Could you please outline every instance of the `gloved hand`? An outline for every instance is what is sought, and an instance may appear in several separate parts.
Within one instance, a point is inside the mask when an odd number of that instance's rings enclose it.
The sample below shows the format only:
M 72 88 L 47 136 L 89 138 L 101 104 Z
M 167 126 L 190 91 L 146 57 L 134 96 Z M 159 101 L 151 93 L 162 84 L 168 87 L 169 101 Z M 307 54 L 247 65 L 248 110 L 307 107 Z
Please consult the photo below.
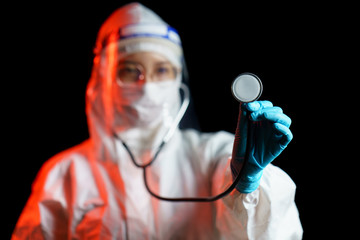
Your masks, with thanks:
M 240 181 L 235 188 L 242 193 L 250 193 L 258 188 L 262 174 L 264 168 L 278 156 L 286 147 L 292 139 L 293 136 L 289 128 L 291 123 L 291 119 L 285 115 L 280 107 L 274 107 L 272 103 L 268 101 L 256 101 L 249 103 L 242 103 L 240 106 L 240 110 L 238 124 L 235 135 L 231 164 L 231 168 L 234 180 L 238 175 L 240 170 L 244 167 Z M 244 164 L 245 152 L 246 151 L 247 137 L 249 137 L 250 148 L 248 161 Z M 247 136 L 248 132 L 248 122 L 251 121 L 250 126 L 251 136 Z

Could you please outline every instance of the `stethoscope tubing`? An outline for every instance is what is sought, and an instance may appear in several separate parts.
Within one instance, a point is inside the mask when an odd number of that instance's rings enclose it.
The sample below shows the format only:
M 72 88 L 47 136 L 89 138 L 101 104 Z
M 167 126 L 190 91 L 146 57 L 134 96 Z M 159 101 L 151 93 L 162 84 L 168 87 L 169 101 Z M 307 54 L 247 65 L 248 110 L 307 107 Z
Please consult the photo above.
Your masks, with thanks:
M 158 194 L 153 191 L 150 187 L 147 180 L 147 171 L 148 167 L 154 163 L 163 148 L 169 140 L 170 140 L 183 116 L 184 115 L 189 104 L 189 92 L 186 85 L 182 85 L 181 89 L 184 91 L 184 99 L 179 111 L 176 117 L 172 126 L 171 126 L 158 147 L 152 159 L 148 162 L 144 164 L 138 164 L 136 160 L 130 149 L 125 142 L 118 135 L 114 133 L 114 137 L 120 140 L 125 149 L 128 153 L 132 161 L 136 167 L 143 169 L 143 176 L 144 184 L 146 188 L 150 195 L 158 199 L 163 201 L 174 202 L 213 202 L 225 197 L 233 191 L 236 187 L 240 181 L 244 171 L 247 162 L 249 158 L 250 148 L 251 148 L 250 144 L 252 141 L 253 135 L 252 124 L 252 120 L 250 119 L 250 115 L 248 116 L 247 131 L 247 135 L 245 155 L 243 164 L 241 170 L 232 183 L 226 190 L 219 194 L 214 196 L 206 197 L 187 197 L 175 198 L 165 197 Z M 255 74 L 243 73 L 251 75 L 257 79 L 261 85 L 261 91 L 259 95 L 255 100 L 259 98 L 262 92 L 262 84 L 259 78 Z M 242 111 L 246 111 L 244 108 Z M 237 127 L 239 128 L 239 122 Z M 240 76 L 244 74 L 240 74 Z

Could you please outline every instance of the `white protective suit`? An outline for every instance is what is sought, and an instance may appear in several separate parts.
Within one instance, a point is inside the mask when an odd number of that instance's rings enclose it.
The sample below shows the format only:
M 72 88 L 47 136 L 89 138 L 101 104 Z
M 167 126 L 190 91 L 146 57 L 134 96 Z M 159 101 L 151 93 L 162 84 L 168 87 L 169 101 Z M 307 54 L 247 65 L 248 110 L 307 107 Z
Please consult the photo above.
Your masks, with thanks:
M 114 109 L 119 108 L 110 97 L 113 92 L 109 90 L 107 79 L 112 73 L 101 71 L 103 62 L 109 63 L 111 58 L 98 54 L 94 61 L 93 72 L 87 90 L 87 110 L 90 138 L 79 145 L 58 154 L 44 164 L 34 182 L 31 195 L 19 219 L 11 239 L 178 239 L 302 239 L 302 229 L 294 199 L 296 186 L 286 173 L 271 164 L 265 168 L 260 185 L 257 190 L 249 194 L 242 194 L 235 190 L 225 198 L 210 203 L 180 202 L 167 202 L 151 197 L 144 186 L 142 169 L 135 166 L 120 141 L 113 136 L 113 131 L 121 135 L 122 139 L 127 142 L 139 162 L 146 162 L 154 152 L 173 113 L 169 113 L 156 124 L 149 127 L 126 120 L 126 108 Z M 153 189 L 161 195 L 169 197 L 191 197 L 215 195 L 231 184 L 230 158 L 232 152 L 234 136 L 227 132 L 209 133 L 201 133 L 195 130 L 177 130 L 159 154 L 157 159 L 148 170 L 150 173 L 149 182 Z M 167 26 L 156 14 L 138 3 L 134 3 L 117 10 L 107 21 L 100 31 L 97 43 L 101 45 L 107 33 L 120 26 L 149 22 Z M 180 104 L 178 95 L 171 106 L 177 110 Z M 175 54 L 168 59 L 181 55 L 177 48 Z M 106 49 L 111 49 L 111 43 Z M 174 58 L 174 64 L 179 63 Z

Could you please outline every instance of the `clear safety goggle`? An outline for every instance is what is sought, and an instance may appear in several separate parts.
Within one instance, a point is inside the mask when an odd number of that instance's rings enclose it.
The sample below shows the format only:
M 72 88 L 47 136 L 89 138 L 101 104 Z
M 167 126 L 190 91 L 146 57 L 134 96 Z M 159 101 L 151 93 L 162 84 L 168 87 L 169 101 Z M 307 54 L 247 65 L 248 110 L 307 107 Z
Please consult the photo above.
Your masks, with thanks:
M 175 80 L 177 76 L 178 72 L 177 68 L 169 62 L 165 62 L 157 64 L 153 66 L 149 69 L 145 69 L 145 67 L 138 63 L 129 61 L 119 62 L 119 64 L 117 67 L 117 80 L 120 83 L 136 83 L 143 82 L 146 80 L 155 82 L 167 80 Z M 145 79 L 149 77 L 151 79 Z

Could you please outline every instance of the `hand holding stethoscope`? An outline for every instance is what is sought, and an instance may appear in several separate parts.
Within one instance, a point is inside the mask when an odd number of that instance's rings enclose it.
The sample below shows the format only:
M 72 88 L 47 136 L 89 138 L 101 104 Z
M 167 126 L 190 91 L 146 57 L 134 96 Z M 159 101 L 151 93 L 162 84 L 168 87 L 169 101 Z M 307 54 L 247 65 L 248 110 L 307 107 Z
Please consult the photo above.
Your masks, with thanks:
M 263 86 L 260 80 L 256 75 L 249 73 L 243 73 L 236 78 L 231 87 L 233 95 L 240 103 L 240 112 L 235 137 L 231 165 L 234 182 L 225 191 L 215 196 L 205 197 L 196 197 L 170 198 L 159 195 L 152 190 L 147 181 L 147 169 L 156 159 L 165 144 L 170 140 L 173 133 L 185 112 L 189 102 L 189 95 L 186 87 L 182 86 L 185 95 L 183 103 L 173 125 L 163 139 L 152 159 L 147 163 L 142 165 L 138 164 L 126 143 L 120 139 L 123 145 L 128 152 L 134 164 L 138 167 L 143 168 L 144 183 L 148 191 L 152 196 L 165 201 L 177 202 L 181 201 L 186 202 L 208 202 L 215 201 L 224 197 L 236 188 L 243 193 L 249 193 L 255 190 L 259 185 L 263 169 L 276 157 L 277 157 L 292 139 L 292 135 L 289 128 L 291 122 L 290 118 L 283 114 L 281 108 L 277 107 L 273 107 L 272 103 L 268 101 L 256 101 L 261 95 Z M 254 124 L 254 122 L 263 122 L 263 124 Z M 115 133 L 115 137 L 120 138 Z
M 286 147 L 292 139 L 293 136 L 289 128 L 291 123 L 291 119 L 283 113 L 282 109 L 273 105 L 270 101 L 256 101 L 260 96 L 262 92 L 262 85 L 260 79 L 256 76 L 252 74 L 242 74 L 233 82 L 232 89 L 234 97 L 241 102 L 239 118 L 235 137 L 231 165 L 233 177 L 237 179 L 240 175 L 240 179 L 235 188 L 242 193 L 250 193 L 256 190 L 260 184 L 260 180 L 262 176 L 263 169 L 277 157 Z

